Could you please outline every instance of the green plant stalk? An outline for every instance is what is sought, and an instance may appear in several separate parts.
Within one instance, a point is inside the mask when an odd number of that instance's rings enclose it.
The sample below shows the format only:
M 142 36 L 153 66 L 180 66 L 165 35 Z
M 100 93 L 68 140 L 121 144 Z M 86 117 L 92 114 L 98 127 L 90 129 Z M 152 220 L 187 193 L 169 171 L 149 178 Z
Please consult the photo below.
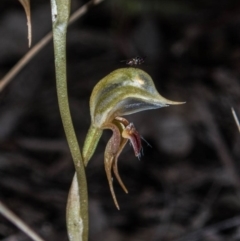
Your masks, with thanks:
M 62 120 L 67 140 L 74 163 L 77 177 L 74 180 L 70 191 L 67 210 L 67 224 L 69 239 L 72 241 L 88 241 L 88 203 L 87 184 L 83 160 L 73 126 L 69 107 L 67 90 L 66 69 L 66 37 L 70 8 L 71 0 L 51 0 L 52 16 L 54 50 L 56 74 L 56 83 L 59 107 Z

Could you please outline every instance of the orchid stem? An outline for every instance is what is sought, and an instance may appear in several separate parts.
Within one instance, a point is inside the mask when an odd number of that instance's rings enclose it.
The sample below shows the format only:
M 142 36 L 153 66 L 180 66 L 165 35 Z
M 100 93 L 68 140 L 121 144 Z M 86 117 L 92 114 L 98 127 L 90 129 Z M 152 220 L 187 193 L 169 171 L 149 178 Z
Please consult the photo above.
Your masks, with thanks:
M 72 121 L 69 107 L 66 74 L 67 73 L 66 66 L 66 39 L 67 27 L 69 18 L 70 6 L 71 0 L 51 0 L 52 16 L 54 49 L 56 76 L 56 83 L 59 107 L 62 120 L 67 140 L 74 163 L 77 176 L 75 183 L 72 187 L 69 196 L 72 197 L 71 192 L 73 190 L 77 190 L 77 194 L 78 202 L 67 206 L 72 209 L 67 211 L 67 223 L 69 239 L 72 241 L 88 241 L 88 203 L 87 184 L 82 155 L 78 143 Z M 75 216 L 68 216 L 73 214 Z

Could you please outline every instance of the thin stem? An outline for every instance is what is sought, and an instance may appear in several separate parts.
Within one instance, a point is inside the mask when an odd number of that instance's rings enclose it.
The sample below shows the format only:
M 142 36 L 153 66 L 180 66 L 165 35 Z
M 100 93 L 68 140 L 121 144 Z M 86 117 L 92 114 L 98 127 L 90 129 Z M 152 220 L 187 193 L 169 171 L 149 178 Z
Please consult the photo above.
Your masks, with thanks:
M 26 224 L 17 216 L 10 210 L 0 201 L 0 213 L 5 217 L 17 227 L 21 230 L 33 240 L 36 241 L 45 241 L 37 234 Z
M 71 206 L 71 208 L 76 209 L 77 213 L 78 222 L 72 223 L 71 227 L 68 225 L 69 238 L 71 241 L 75 240 L 79 240 L 88 241 L 88 205 L 87 184 L 86 180 L 85 169 L 82 157 L 72 122 L 69 106 L 68 99 L 67 85 L 66 74 L 66 37 L 68 21 L 69 18 L 70 0 L 51 0 L 53 31 L 54 50 L 55 56 L 56 80 L 58 100 L 60 111 L 61 116 L 67 140 L 73 159 L 77 175 L 78 197 L 80 203 L 80 207 Z M 78 224 L 81 228 L 82 232 L 79 233 L 78 228 L 79 227 L 73 224 Z M 78 237 L 71 232 L 76 232 L 82 236 Z M 67 222 L 72 221 L 71 219 L 67 218 Z M 74 213 L 72 210 L 70 213 Z

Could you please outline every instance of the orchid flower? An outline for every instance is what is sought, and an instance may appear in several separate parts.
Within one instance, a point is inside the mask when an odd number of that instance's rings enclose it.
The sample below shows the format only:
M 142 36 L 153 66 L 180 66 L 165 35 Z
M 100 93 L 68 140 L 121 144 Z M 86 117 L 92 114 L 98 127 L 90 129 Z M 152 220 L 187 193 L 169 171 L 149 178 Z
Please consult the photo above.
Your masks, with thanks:
M 119 206 L 114 191 L 112 181 L 112 170 L 121 186 L 126 193 L 128 192 L 120 177 L 117 164 L 118 158 L 129 139 L 135 154 L 139 158 L 140 158 L 142 146 L 141 143 L 141 136 L 135 128 L 134 124 L 121 116 L 128 115 L 145 110 L 155 109 L 172 105 L 182 104 L 185 102 L 176 102 L 166 99 L 159 94 L 156 89 L 151 77 L 141 69 L 129 67 L 127 68 L 117 69 L 99 81 L 94 88 L 90 98 L 90 103 L 91 125 L 84 143 L 83 152 L 85 167 L 93 154 L 104 129 L 110 129 L 113 133 L 107 144 L 104 155 L 104 159 L 105 169 L 110 189 L 115 205 L 119 210 Z

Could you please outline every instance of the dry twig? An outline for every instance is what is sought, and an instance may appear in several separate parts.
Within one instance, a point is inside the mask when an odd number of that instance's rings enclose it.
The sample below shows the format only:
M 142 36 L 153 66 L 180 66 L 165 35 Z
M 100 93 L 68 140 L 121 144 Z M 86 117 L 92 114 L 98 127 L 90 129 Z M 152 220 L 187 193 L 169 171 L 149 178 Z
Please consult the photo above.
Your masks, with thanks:
M 0 90 L 1 92 L 20 71 L 41 49 L 49 43 L 53 36 L 51 31 L 46 36 L 39 41 L 32 49 L 28 51 L 28 53 L 21 58 L 12 68 L 1 80 L 0 83 Z M 103 1 L 104 0 L 91 0 L 76 11 L 72 14 L 69 20 L 69 25 L 75 22 L 77 19 L 85 14 L 91 6 L 96 5 Z
M 231 110 L 235 121 L 239 131 L 240 133 L 240 124 L 237 116 L 235 111 L 233 107 L 232 106 Z
M 0 213 L 10 221 L 21 230 L 31 238 L 32 240 L 37 241 L 45 241 L 37 234 L 26 224 L 10 210 L 0 201 Z

